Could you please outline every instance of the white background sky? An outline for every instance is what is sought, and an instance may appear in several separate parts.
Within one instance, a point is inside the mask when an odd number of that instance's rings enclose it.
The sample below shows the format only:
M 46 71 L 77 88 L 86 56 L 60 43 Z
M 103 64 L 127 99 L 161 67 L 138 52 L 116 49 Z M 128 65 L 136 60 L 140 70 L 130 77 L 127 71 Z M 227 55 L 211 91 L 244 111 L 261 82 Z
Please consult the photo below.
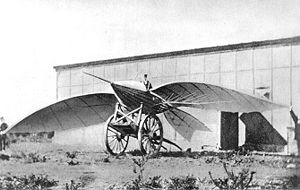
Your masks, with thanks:
M 176 0 L 130 0 L 124 1 L 102 0 L 0 0 L 0 84 L 1 88 L 0 97 L 0 116 L 4 116 L 10 125 L 30 113 L 50 103 L 55 101 L 55 86 L 56 76 L 53 66 L 57 65 L 144 54 L 228 44 L 289 37 L 300 35 L 300 1 L 287 0 L 197 0 L 182 1 Z

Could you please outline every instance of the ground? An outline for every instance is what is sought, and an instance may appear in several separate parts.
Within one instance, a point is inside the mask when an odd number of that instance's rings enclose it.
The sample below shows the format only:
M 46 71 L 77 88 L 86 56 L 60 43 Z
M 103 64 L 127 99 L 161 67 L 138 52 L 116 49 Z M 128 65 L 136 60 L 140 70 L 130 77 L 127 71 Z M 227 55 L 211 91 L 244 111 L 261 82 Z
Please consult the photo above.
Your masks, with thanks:
M 123 184 L 136 178 L 137 174 L 133 172 L 134 167 L 133 158 L 140 159 L 141 157 L 137 156 L 135 152 L 126 154 L 117 158 L 110 156 L 104 152 L 99 151 L 97 147 L 68 146 L 49 143 L 17 143 L 10 146 L 10 148 L 5 152 L 11 156 L 9 161 L 4 160 L 0 160 L 0 176 L 19 176 L 35 174 L 36 175 L 40 174 L 47 175 L 49 179 L 53 179 L 59 181 L 57 186 L 52 189 L 64 189 L 66 184 L 73 180 L 77 183 L 84 179 L 87 183 L 84 189 L 104 189 L 113 184 Z M 241 156 L 235 153 L 221 152 L 218 153 L 205 151 L 207 152 L 187 152 L 183 153 L 179 152 L 167 153 L 163 153 L 156 158 L 151 158 L 145 163 L 144 178 L 161 175 L 165 180 L 175 176 L 186 176 L 191 175 L 201 179 L 209 179 L 209 172 L 210 170 L 214 178 L 223 177 L 227 177 L 223 167 L 223 162 L 227 163 L 229 170 L 236 172 L 240 171 L 245 168 L 255 172 L 253 181 L 262 184 L 267 181 L 295 176 L 300 177 L 300 167 L 296 167 L 300 164 L 300 158 L 286 156 L 264 155 L 253 154 Z M 73 153 L 77 154 L 74 159 L 67 157 L 66 152 Z

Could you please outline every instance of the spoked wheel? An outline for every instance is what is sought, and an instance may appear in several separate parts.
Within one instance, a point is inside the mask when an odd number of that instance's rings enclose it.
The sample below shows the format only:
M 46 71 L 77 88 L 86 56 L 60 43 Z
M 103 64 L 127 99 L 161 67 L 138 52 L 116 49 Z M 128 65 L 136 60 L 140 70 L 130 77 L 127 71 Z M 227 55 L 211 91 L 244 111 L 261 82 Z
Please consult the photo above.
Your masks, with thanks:
M 119 132 L 113 128 L 112 129 L 111 124 L 114 119 L 114 115 L 112 115 L 107 121 L 105 127 L 105 144 L 108 152 L 113 155 L 118 155 L 122 153 L 126 150 L 129 140 L 129 135 L 124 135 Z
M 155 115 L 147 115 L 141 123 L 138 134 L 138 141 L 140 148 L 141 152 L 144 154 L 154 154 L 158 153 L 162 145 L 163 139 L 163 129 L 162 124 L 158 117 Z

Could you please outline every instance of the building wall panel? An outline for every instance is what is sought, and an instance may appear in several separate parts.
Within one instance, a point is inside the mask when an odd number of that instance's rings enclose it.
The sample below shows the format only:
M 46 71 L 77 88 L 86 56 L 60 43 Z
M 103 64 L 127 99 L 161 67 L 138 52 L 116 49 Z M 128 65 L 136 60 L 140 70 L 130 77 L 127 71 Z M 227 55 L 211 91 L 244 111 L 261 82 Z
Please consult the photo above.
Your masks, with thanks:
M 290 125 L 290 118 L 289 109 L 287 108 L 284 109 L 276 110 L 273 111 L 273 117 L 272 122 L 273 126 L 282 136 L 282 137 L 286 139 L 287 137 L 287 127 L 291 126 Z
M 152 87 L 154 87 L 159 86 L 162 82 L 162 78 L 160 77 L 156 77 L 154 78 L 150 78 L 149 81 L 151 81 Z
M 136 80 L 138 77 L 138 63 L 136 62 L 130 62 L 126 64 L 127 68 L 127 79 L 130 80 Z
M 289 105 L 290 103 L 290 69 L 288 68 L 281 68 L 279 69 L 274 69 L 273 72 L 273 101 L 284 105 Z
M 82 91 L 83 89 L 83 94 L 87 94 L 95 92 L 94 91 L 94 87 L 93 89 L 94 85 L 92 84 L 88 84 L 90 85 L 85 85 L 81 88 L 83 88 Z
M 159 117 L 164 126 L 163 127 L 164 138 L 168 139 L 169 140 L 174 140 L 176 135 L 176 133 L 173 127 L 166 124 L 164 123 L 168 123 L 168 122 L 163 115 L 160 115 Z M 174 150 L 178 151 L 179 150 L 175 147 L 169 144 L 165 143 L 164 142 L 164 146 L 169 150 Z
M 71 86 L 71 96 L 77 96 L 83 94 L 83 86 L 79 85 L 80 86 Z
M 271 70 L 257 70 L 254 75 L 255 81 L 255 88 L 263 87 L 267 87 L 271 88 Z
M 289 67 L 291 62 L 291 47 L 289 46 L 285 46 L 283 47 L 279 47 L 273 48 L 273 66 L 274 68 L 281 67 Z
M 149 73 L 151 73 L 151 77 L 161 77 L 162 75 L 162 65 L 163 61 L 161 60 L 156 60 L 154 61 L 150 61 L 150 68 Z
M 203 73 L 204 71 L 204 56 L 194 56 L 190 57 L 190 73 L 194 74 L 197 73 Z
M 205 82 L 209 83 L 210 84 L 219 85 L 220 79 L 220 74 L 218 73 L 208 73 L 206 74 L 205 75 Z
M 236 52 L 231 52 L 229 53 L 223 53 L 220 55 L 221 63 L 220 62 L 221 66 L 220 66 L 221 68 L 221 72 L 230 72 L 235 71 L 236 61 Z
M 242 92 L 247 92 L 248 94 L 252 94 L 253 92 L 253 72 L 251 71 L 240 71 L 238 72 L 237 73 L 237 90 L 244 91 Z
M 238 70 L 251 70 L 252 68 L 252 64 L 253 50 L 247 50 L 245 51 L 239 51 L 236 53 L 237 69 Z
M 194 74 L 190 75 L 190 81 L 193 82 L 204 82 L 204 74 Z
M 293 68 L 292 73 L 292 104 L 295 111 L 298 115 L 299 118 L 300 116 L 300 67 L 296 67 L 298 68 Z
M 95 83 L 93 86 L 93 91 L 96 92 L 112 92 L 112 90 L 110 84 L 106 83 L 105 84 L 102 80 L 100 83 Z
M 267 119 L 265 120 L 268 120 L 273 126 L 273 112 L 271 111 L 266 111 L 261 114 Z M 283 133 L 282 135 L 284 135 Z
M 70 70 L 62 70 L 58 72 L 57 75 L 57 87 L 71 86 L 70 85 Z
M 119 63 L 121 64 L 116 64 L 114 67 L 115 71 L 114 69 L 114 75 L 115 75 L 114 79 L 115 81 L 119 81 L 126 80 L 127 78 L 127 68 L 125 63 Z
M 78 85 L 82 85 L 83 81 L 83 72 L 82 74 L 83 69 L 81 68 L 77 69 L 77 68 L 73 69 L 71 71 L 71 86 Z
M 271 67 L 272 61 L 272 53 L 271 55 L 272 49 L 270 48 L 264 48 L 262 49 L 255 49 L 253 53 L 254 53 L 254 65 L 255 69 L 269 69 Z
M 105 75 L 105 79 L 112 81 L 116 80 L 115 79 L 115 64 L 111 65 L 105 65 L 104 67 Z
M 162 61 L 163 71 L 162 75 L 165 76 L 175 76 L 176 72 L 176 68 L 177 60 L 175 59 L 167 59 L 163 61 L 163 63 Z
M 189 75 L 178 75 L 180 76 L 176 76 L 176 81 L 188 82 L 190 78 Z
M 211 54 L 206 56 L 205 57 L 205 71 L 206 73 L 219 72 L 219 70 L 220 54 Z
M 93 67 L 93 71 L 94 75 L 101 77 L 101 76 L 104 77 L 105 77 L 105 67 L 102 65 L 98 66 L 95 66 Z M 91 77 L 93 78 L 93 83 L 96 84 L 100 83 L 101 82 L 102 84 L 102 81 L 94 78 L 95 77 Z
M 222 73 L 221 78 L 221 85 L 228 88 L 233 89 L 237 88 L 236 87 L 236 79 L 235 72 L 230 72 L 226 73 Z
M 161 79 L 161 83 L 163 84 L 171 82 L 174 82 L 176 77 L 174 76 L 166 76 L 168 77 L 164 77 Z
M 150 65 L 149 61 L 140 61 L 142 62 L 138 62 L 138 74 L 141 75 L 146 74 L 144 73 L 149 73 L 149 69 Z
M 292 46 L 291 49 L 292 47 L 292 57 L 291 55 L 292 59 L 292 65 L 297 66 L 299 66 L 300 64 L 300 45 L 296 46 Z
M 71 96 L 70 93 L 70 87 L 58 87 L 57 90 L 58 95 L 57 93 L 57 95 L 59 100 L 67 98 Z
M 189 74 L 190 69 L 189 66 L 190 68 L 189 61 L 189 57 L 180 57 L 182 58 L 177 58 L 176 71 L 176 75 L 185 75 Z
M 83 74 L 83 85 L 90 85 L 94 83 L 94 77 L 87 75 L 83 73 L 82 76 Z M 82 71 L 92 74 L 94 74 L 94 68 L 92 67 L 87 67 L 89 68 L 84 68 Z M 100 77 L 104 75 L 97 75 L 95 76 L 100 76 Z

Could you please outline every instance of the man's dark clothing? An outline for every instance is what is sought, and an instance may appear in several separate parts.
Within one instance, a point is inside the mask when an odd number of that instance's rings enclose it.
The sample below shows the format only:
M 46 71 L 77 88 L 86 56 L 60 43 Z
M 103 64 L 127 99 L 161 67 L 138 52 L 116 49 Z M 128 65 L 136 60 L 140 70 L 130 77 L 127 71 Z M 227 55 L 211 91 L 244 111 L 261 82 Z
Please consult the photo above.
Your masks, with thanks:
M 298 124 L 298 118 L 292 109 L 290 112 L 290 114 L 295 124 L 295 139 L 297 142 L 298 155 L 300 155 L 300 124 Z
M 300 142 L 300 132 L 299 134 L 300 130 L 299 132 L 300 128 L 300 124 L 298 124 L 298 118 L 292 109 L 290 112 L 290 114 L 295 124 L 295 140 L 297 140 L 297 138 Z
M 6 134 L 0 134 L 0 151 L 5 150 L 6 138 Z M 8 128 L 8 126 L 5 122 L 3 123 L 2 123 L 0 127 L 0 131 L 2 132 Z
M 146 88 L 146 90 L 148 90 L 152 89 L 152 83 L 151 85 L 150 81 L 146 80 L 145 82 L 144 80 L 144 84 Z

